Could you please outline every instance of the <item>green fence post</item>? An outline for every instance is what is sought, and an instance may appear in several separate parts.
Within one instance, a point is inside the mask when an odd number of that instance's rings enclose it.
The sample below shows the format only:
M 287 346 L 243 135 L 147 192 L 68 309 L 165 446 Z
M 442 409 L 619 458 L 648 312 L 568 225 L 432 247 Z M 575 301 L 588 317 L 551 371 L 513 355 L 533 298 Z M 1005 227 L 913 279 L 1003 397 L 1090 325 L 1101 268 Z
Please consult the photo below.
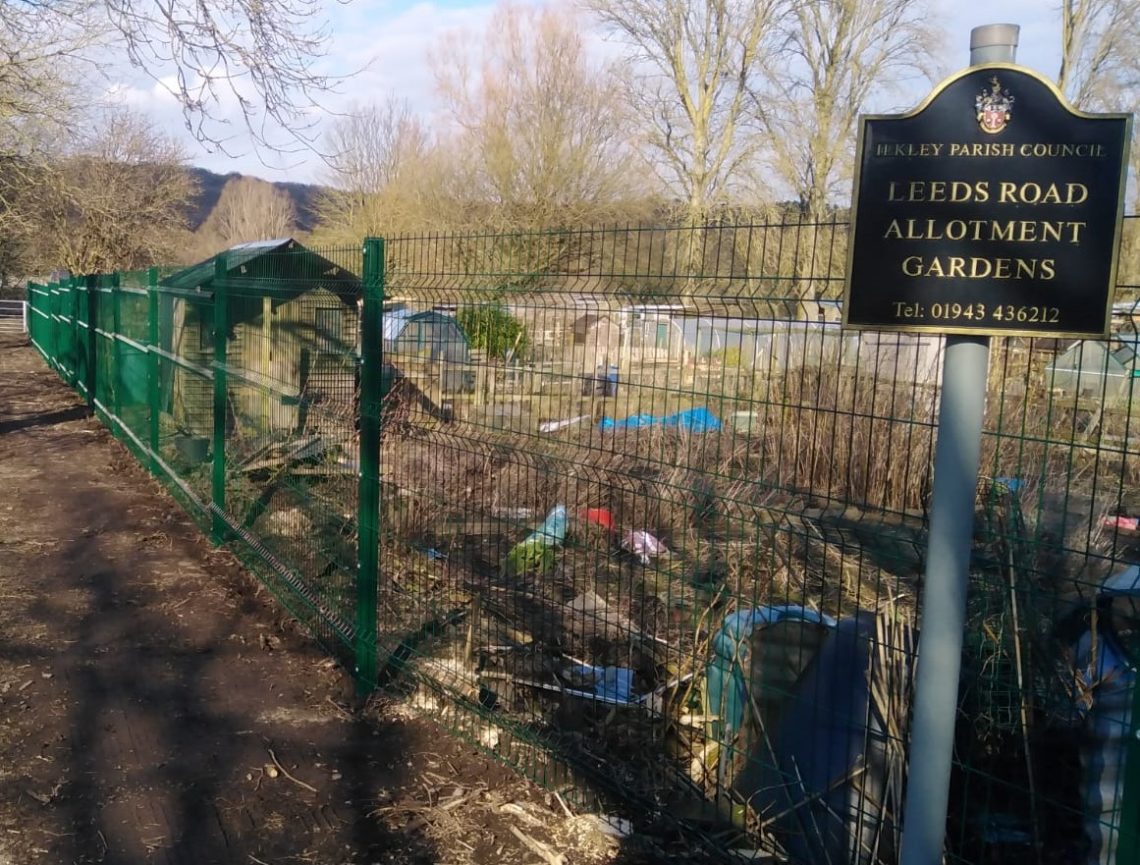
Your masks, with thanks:
M 119 439 L 124 437 L 121 414 L 122 363 L 119 337 L 122 331 L 121 322 L 121 295 L 118 290 L 121 283 L 121 274 L 117 271 L 111 275 L 110 283 L 112 303 L 112 333 L 110 334 L 113 371 L 111 381 L 112 392 L 111 397 L 112 431 Z
M 74 278 L 72 284 L 72 310 L 73 326 L 74 390 L 82 395 L 86 396 L 87 372 L 87 360 L 85 352 L 86 340 L 86 281 L 84 277 L 80 276 Z
M 95 284 L 94 307 L 92 311 L 93 341 L 92 350 L 96 359 L 94 366 L 95 381 L 93 403 L 97 414 L 106 427 L 111 428 L 108 403 L 109 377 L 114 370 L 110 351 L 103 351 L 107 338 L 107 333 L 103 323 L 104 289 L 107 285 L 107 277 L 103 274 L 94 274 L 92 278 Z
M 54 338 L 54 329 L 52 326 L 52 292 L 53 282 L 48 282 L 45 286 L 46 297 L 45 302 L 46 323 L 44 331 L 45 338 L 44 340 L 45 356 L 50 366 L 53 366 L 52 357 L 53 353 L 52 348 L 52 342 Z
M 58 339 L 57 346 L 57 357 L 59 373 L 64 382 L 70 384 L 67 361 L 68 347 L 68 330 L 64 325 L 65 313 L 67 306 L 67 299 L 71 282 L 71 276 L 60 281 L 57 290 L 56 310 Z
M 384 240 L 379 238 L 367 238 L 363 246 L 361 346 L 358 514 L 358 562 L 355 639 L 355 671 L 358 693 L 365 694 L 375 688 L 377 668 L 377 608 L 378 604 L 380 492 L 379 488 L 382 310 L 384 291 L 385 261 Z
M 55 330 L 54 307 L 54 291 L 56 283 L 50 282 L 45 285 L 44 310 L 45 314 L 44 323 L 44 344 L 46 357 L 51 368 L 55 370 Z
M 1133 686 L 1131 720 L 1132 727 L 1125 743 L 1124 779 L 1118 827 L 1119 834 L 1116 861 L 1117 865 L 1140 865 L 1140 675 L 1136 675 Z
M 159 459 L 160 426 L 161 412 L 160 402 L 161 384 L 161 365 L 158 353 L 159 345 L 158 301 L 158 268 L 152 267 L 147 272 L 148 312 L 147 358 L 148 364 L 148 406 L 149 410 L 148 445 L 150 453 L 150 470 L 153 475 L 158 476 L 160 472 Z
M 70 290 L 71 338 L 71 386 L 78 391 L 86 379 L 81 380 L 81 376 L 86 375 L 81 363 L 81 351 L 84 344 L 83 332 L 81 326 L 81 310 L 84 305 L 81 290 L 85 285 L 85 280 L 83 276 L 72 277 Z
M 33 300 L 34 296 L 34 282 L 25 282 L 24 293 L 26 316 L 26 330 L 28 338 L 34 348 L 36 347 L 37 337 L 35 329 L 34 316 L 33 312 L 34 308 Z
M 49 337 L 48 341 L 50 366 L 59 374 L 58 354 L 58 281 L 52 281 L 48 287 L 48 309 Z
M 56 350 L 55 355 L 57 373 L 66 384 L 67 380 L 66 352 L 67 336 L 63 323 L 66 290 L 70 280 L 69 277 L 59 281 L 56 286 L 53 306 L 56 336 L 55 343 Z
M 78 310 L 77 293 L 82 277 L 72 276 L 67 281 L 67 297 L 66 306 L 68 321 L 66 336 L 68 348 L 66 353 L 67 361 L 66 378 L 68 385 L 74 389 L 78 387 L 78 377 L 79 373 L 78 352 L 79 341 L 78 330 Z
M 61 320 L 62 298 L 62 288 L 65 281 L 61 279 L 54 284 L 52 298 L 53 346 L 53 364 L 57 373 L 62 379 L 66 380 L 65 369 L 62 359 L 64 351 L 65 340 Z
M 61 279 L 56 284 L 53 296 L 53 314 L 54 336 L 53 342 L 55 366 L 58 375 L 66 382 L 67 378 L 65 361 L 66 349 L 66 334 L 62 323 L 63 299 L 67 280 Z
M 213 295 L 213 336 L 214 360 L 212 369 L 213 377 L 213 448 L 212 471 L 212 539 L 217 544 L 224 543 L 228 534 L 224 519 L 226 466 L 225 461 L 225 445 L 227 410 L 227 379 L 226 375 L 228 314 L 227 305 L 227 277 L 226 256 L 224 252 L 216 256 L 214 262 Z
M 52 339 L 51 314 L 51 292 L 52 282 L 46 282 L 43 287 L 44 294 L 41 303 L 42 312 L 44 313 L 43 323 L 41 333 L 41 344 L 45 359 L 51 367 Z
M 36 345 L 36 334 L 34 328 L 33 313 L 32 311 L 34 307 L 32 302 L 34 295 L 33 289 L 34 283 L 30 282 L 25 282 L 24 291 L 26 332 L 27 336 L 34 349 Z
M 97 338 L 96 329 L 98 325 L 98 289 L 99 283 L 97 275 L 89 274 L 84 277 L 86 290 L 85 294 L 86 310 L 85 308 L 86 327 L 83 350 L 86 356 L 85 385 L 88 406 L 94 407 L 97 383 Z

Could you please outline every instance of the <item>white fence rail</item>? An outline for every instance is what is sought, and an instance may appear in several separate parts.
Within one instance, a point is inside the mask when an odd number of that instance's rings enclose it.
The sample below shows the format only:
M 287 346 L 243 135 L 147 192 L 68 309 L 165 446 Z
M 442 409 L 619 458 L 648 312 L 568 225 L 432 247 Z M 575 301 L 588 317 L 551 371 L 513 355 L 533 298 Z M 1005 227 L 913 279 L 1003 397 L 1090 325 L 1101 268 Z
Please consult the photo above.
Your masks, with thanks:
M 26 304 L 24 300 L 0 299 L 0 332 L 7 333 L 27 333 L 26 310 Z

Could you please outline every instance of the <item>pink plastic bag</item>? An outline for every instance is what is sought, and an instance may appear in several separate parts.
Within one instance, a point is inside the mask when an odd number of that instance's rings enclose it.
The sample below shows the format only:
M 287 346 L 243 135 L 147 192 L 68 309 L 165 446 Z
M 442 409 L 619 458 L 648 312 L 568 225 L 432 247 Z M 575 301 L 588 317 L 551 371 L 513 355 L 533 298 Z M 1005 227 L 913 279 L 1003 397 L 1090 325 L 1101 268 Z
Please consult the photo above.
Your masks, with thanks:
M 637 556 L 643 565 L 649 565 L 652 559 L 658 556 L 669 553 L 668 549 L 657 537 L 645 530 L 629 530 L 624 534 L 621 547 Z

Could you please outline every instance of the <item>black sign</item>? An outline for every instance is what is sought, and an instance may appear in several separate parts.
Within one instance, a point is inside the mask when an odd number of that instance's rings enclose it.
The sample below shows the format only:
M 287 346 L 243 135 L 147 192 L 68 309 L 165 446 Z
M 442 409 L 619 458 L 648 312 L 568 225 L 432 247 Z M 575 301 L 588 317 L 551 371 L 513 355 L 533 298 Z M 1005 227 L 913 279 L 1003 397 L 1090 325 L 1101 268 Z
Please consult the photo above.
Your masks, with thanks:
M 1031 71 L 1007 64 L 968 68 L 944 82 L 911 114 L 862 118 L 844 309 L 846 327 L 954 333 L 1101 335 L 1107 333 L 1119 245 L 1131 115 L 1090 115 L 1071 109 L 1054 86 Z

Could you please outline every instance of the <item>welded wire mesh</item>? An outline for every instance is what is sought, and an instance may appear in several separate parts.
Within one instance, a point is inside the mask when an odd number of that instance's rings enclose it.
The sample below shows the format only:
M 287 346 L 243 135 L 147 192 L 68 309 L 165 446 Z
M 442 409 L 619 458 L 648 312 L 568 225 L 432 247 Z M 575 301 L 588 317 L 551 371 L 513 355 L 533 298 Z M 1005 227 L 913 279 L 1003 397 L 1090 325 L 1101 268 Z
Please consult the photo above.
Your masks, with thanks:
M 357 486 L 360 283 L 360 249 L 314 251 L 292 242 L 244 245 L 191 267 L 72 277 L 45 286 L 29 285 L 32 341 L 62 375 L 86 397 L 101 420 L 160 478 L 215 540 L 231 543 L 287 606 L 329 644 L 351 653 L 359 608 L 357 589 Z M 375 600 L 368 596 L 369 618 L 374 615 Z
M 359 679 L 369 686 L 378 650 L 381 682 L 547 785 L 621 809 L 663 839 L 681 822 L 716 850 L 800 862 L 895 862 L 901 826 L 916 648 L 926 615 L 920 604 L 943 345 L 938 336 L 843 332 L 838 321 L 847 225 L 786 220 L 766 223 L 393 238 L 361 248 L 316 250 L 278 242 L 244 245 L 185 271 L 78 278 L 28 289 L 31 340 L 219 540 L 233 544 L 289 608 L 331 646 L 352 651 Z M 1137 559 L 1136 327 L 1126 315 L 1115 322 L 1113 340 L 1000 339 L 993 342 L 946 855 L 955 862 L 1132 861 L 1140 797 L 1140 757 L 1134 758 L 1135 645 L 1128 566 Z M 1121 294 L 1139 288 L 1125 259 Z
M 392 381 L 383 424 L 381 642 L 422 684 L 414 698 L 434 709 L 442 692 L 508 731 L 490 739 L 503 756 L 542 778 L 557 752 L 594 784 L 659 815 L 682 815 L 726 831 L 733 843 L 806 862 L 894 862 L 901 820 L 909 717 L 943 344 L 939 337 L 843 332 L 837 322 L 846 226 L 790 222 L 694 230 L 624 229 L 508 235 L 418 236 L 388 239 L 384 349 Z M 1074 707 L 1072 686 L 1104 572 L 1134 557 L 1102 528 L 1134 484 L 1136 441 L 1128 435 L 1129 402 L 1113 401 L 1103 374 L 1083 397 L 1056 380 L 1067 342 L 1007 339 L 994 345 L 960 714 L 948 855 L 957 861 L 1044 861 L 1078 854 L 1120 830 L 1123 774 L 1115 771 L 1102 813 L 1085 801 L 1095 780 L 1076 757 L 1095 720 Z
M 259 551 L 283 565 L 269 574 L 283 599 L 326 636 L 352 646 L 356 612 L 357 504 L 357 391 L 361 289 L 358 248 L 318 251 L 295 246 L 273 249 L 229 268 L 223 283 L 216 284 L 214 303 L 226 303 L 225 418 L 225 510 L 237 531 L 255 538 Z
M 29 342 L 45 357 L 49 357 L 51 353 L 47 342 L 51 333 L 49 308 L 50 302 L 50 293 L 48 287 L 39 283 L 29 282 L 27 286 L 27 303 L 28 313 L 27 317 Z

